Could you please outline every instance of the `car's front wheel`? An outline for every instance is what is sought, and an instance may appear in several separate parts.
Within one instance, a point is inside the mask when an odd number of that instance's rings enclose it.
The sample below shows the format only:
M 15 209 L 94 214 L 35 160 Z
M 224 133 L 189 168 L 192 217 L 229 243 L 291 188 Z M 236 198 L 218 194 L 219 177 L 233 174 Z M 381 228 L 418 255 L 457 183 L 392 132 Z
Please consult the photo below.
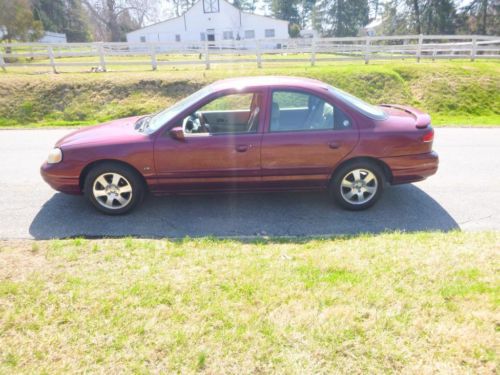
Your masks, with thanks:
M 84 186 L 84 193 L 87 199 L 100 211 L 109 215 L 118 215 L 128 213 L 141 202 L 144 194 L 144 186 L 142 180 L 134 170 L 126 166 L 116 163 L 105 163 L 99 164 L 90 170 L 85 179 Z
M 336 172 L 332 180 L 330 187 L 330 192 L 337 204 L 344 208 L 351 210 L 362 210 L 371 207 L 380 197 L 383 191 L 384 185 L 384 174 L 381 168 L 375 163 L 368 161 L 356 161 L 345 165 Z

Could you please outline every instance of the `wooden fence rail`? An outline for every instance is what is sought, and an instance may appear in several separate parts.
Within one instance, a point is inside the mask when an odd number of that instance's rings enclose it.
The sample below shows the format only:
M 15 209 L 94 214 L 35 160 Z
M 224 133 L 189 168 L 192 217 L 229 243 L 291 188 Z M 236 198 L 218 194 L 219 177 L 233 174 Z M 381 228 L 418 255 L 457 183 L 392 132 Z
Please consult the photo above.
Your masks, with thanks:
M 367 64 L 374 60 L 407 59 L 411 58 L 417 61 L 424 59 L 496 59 L 500 58 L 500 36 L 459 35 L 411 35 L 406 36 L 353 37 L 339 38 L 295 39 L 276 39 L 205 42 L 112 43 L 62 43 L 58 44 L 22 43 L 0 44 L 0 66 L 5 72 L 10 67 L 50 67 L 54 73 L 63 67 L 89 67 L 94 71 L 107 71 L 109 66 L 126 65 L 145 65 L 156 71 L 160 65 L 204 65 L 207 70 L 214 64 L 255 63 L 259 69 L 263 63 L 284 62 L 305 62 L 313 66 L 319 62 L 346 61 L 360 60 Z

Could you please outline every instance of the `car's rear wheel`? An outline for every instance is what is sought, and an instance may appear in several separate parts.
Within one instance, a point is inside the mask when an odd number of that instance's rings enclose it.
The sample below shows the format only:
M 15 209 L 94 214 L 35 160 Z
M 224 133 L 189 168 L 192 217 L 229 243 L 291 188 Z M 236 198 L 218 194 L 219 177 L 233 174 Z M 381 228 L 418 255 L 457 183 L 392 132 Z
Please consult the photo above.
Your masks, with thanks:
M 330 192 L 337 204 L 346 209 L 353 210 L 362 210 L 371 207 L 380 197 L 383 191 L 384 185 L 384 175 L 383 171 L 376 163 L 369 161 L 356 161 L 343 166 L 335 173 L 330 185 Z
M 144 194 L 144 185 L 139 175 L 132 169 L 126 166 L 116 163 L 110 163 L 99 164 L 90 170 L 85 179 L 84 186 L 84 193 L 86 197 L 99 211 L 109 215 L 118 215 L 128 213 L 141 202 Z

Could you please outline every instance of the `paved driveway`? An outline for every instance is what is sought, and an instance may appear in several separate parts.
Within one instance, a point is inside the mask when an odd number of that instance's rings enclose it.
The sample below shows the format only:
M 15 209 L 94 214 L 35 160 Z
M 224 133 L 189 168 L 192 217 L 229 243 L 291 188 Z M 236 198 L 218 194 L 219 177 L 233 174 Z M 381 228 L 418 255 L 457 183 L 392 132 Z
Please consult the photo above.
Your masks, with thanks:
M 38 168 L 55 141 L 70 130 L 0 130 L 0 239 L 27 238 L 44 239 L 79 236 L 94 237 L 110 236 L 175 237 L 212 235 L 219 236 L 287 235 L 292 236 L 350 234 L 391 230 L 413 231 L 424 230 L 449 230 L 459 228 L 465 230 L 500 229 L 500 129 L 437 129 L 435 147 L 442 158 L 439 173 L 426 181 L 410 185 L 390 187 L 376 207 L 364 212 L 346 212 L 332 205 L 325 194 L 311 193 L 218 195 L 181 197 L 147 198 L 143 206 L 129 216 L 109 217 L 98 214 L 82 197 L 68 196 L 53 191 L 41 180 Z

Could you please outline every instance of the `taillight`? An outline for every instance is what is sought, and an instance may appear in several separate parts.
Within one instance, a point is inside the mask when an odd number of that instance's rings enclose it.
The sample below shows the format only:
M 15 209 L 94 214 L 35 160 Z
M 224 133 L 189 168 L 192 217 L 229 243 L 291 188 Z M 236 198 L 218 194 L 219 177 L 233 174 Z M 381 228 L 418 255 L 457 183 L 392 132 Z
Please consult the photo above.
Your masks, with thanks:
M 434 129 L 431 129 L 430 131 L 423 135 L 422 140 L 423 142 L 428 143 L 428 142 L 432 142 L 434 138 Z

